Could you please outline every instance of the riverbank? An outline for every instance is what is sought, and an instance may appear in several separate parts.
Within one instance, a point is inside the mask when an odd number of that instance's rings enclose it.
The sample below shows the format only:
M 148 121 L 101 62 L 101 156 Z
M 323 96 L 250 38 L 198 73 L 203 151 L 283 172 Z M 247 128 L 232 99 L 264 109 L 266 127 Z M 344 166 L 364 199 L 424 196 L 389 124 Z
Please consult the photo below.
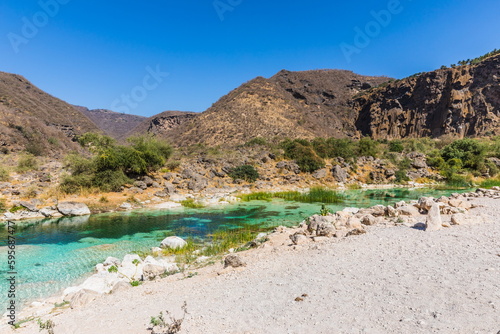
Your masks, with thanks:
M 311 187 L 307 185 L 303 187 L 297 186 L 276 186 L 272 188 L 254 189 L 247 187 L 211 188 L 199 193 L 188 191 L 177 191 L 165 197 L 158 197 L 156 189 L 148 189 L 140 194 L 133 195 L 124 193 L 103 193 L 66 196 L 48 201 L 36 199 L 28 200 L 13 200 L 10 204 L 12 209 L 0 215 L 0 224 L 4 224 L 8 221 L 28 222 L 43 219 L 59 218 L 65 216 L 72 216 L 76 211 L 70 209 L 69 214 L 58 209 L 58 203 L 76 203 L 76 205 L 86 205 L 83 209 L 84 213 L 77 212 L 77 215 L 123 212 L 131 212 L 139 210 L 168 210 L 188 208 L 216 207 L 241 202 L 240 196 L 257 192 L 261 193 L 288 192 L 292 191 L 307 192 Z M 344 186 L 330 185 L 330 187 L 320 186 L 328 189 L 332 189 L 340 192 L 352 190 L 401 189 L 438 189 L 447 186 L 436 184 L 427 184 L 411 182 L 405 185 L 395 184 L 359 184 L 356 188 L 350 189 Z
M 500 269 L 500 251 L 498 243 L 500 211 L 499 199 L 483 198 L 470 198 L 472 206 L 485 206 L 471 209 L 468 215 L 472 220 L 465 224 L 430 232 L 409 227 L 426 221 L 425 216 L 414 216 L 415 221 L 389 226 L 384 224 L 363 225 L 368 233 L 346 238 L 322 238 L 294 246 L 289 237 L 300 230 L 284 229 L 270 235 L 270 240 L 256 249 L 238 253 L 245 263 L 245 267 L 224 269 L 220 263 L 197 270 L 189 275 L 179 274 L 102 297 L 87 305 L 63 311 L 57 310 L 50 317 L 56 324 L 56 333 L 146 333 L 150 317 L 168 309 L 178 315 L 183 301 L 187 302 L 188 312 L 182 326 L 182 333 L 268 333 L 270 328 L 275 333 L 327 333 L 331 332 L 352 333 L 376 332 L 395 333 L 407 332 L 424 333 L 435 331 L 467 333 L 476 331 L 489 333 L 497 331 L 496 313 L 500 304 L 498 273 Z M 32 323 L 14 333 L 30 333 L 37 330 L 37 325 Z M 478 216 L 483 216 L 483 222 L 474 222 Z

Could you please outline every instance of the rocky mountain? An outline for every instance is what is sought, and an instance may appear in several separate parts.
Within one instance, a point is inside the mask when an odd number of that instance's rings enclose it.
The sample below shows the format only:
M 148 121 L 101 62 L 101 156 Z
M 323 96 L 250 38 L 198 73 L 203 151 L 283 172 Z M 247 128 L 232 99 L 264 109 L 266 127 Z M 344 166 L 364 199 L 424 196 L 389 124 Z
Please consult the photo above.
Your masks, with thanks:
M 88 108 L 79 106 L 74 106 L 95 123 L 103 132 L 112 137 L 117 138 L 121 138 L 127 134 L 133 129 L 143 122 L 147 117 L 135 115 L 120 113 L 104 109 L 97 109 L 89 110 Z
M 334 136 L 355 136 L 357 131 L 354 125 L 356 114 L 351 105 L 351 98 L 359 92 L 388 81 L 387 77 L 370 77 L 358 75 L 350 71 L 334 70 L 319 70 L 299 72 L 292 72 L 283 70 L 269 79 L 258 77 L 244 84 L 223 97 L 206 111 L 172 129 L 157 128 L 158 134 L 164 136 L 177 145 L 185 145 L 203 143 L 210 145 L 218 145 L 222 144 L 235 145 L 242 144 L 255 137 L 275 138 L 273 137 L 308 138 Z
M 121 137 L 128 137 L 148 133 L 156 135 L 162 135 L 170 131 L 184 123 L 194 118 L 199 114 L 194 112 L 174 111 L 165 111 L 161 113 L 145 119 L 123 136 Z
M 4 153 L 26 150 L 34 154 L 56 155 L 79 147 L 73 141 L 74 136 L 90 131 L 99 131 L 98 127 L 87 117 L 73 106 L 42 91 L 20 75 L 0 72 L 0 150 Z
M 500 135 L 500 54 L 486 59 L 477 64 L 437 70 L 390 83 L 385 87 L 381 87 L 359 97 L 354 100 L 354 107 L 359 115 L 356 122 L 356 127 L 362 134 L 376 138 L 394 138 L 430 136 L 435 137 L 448 134 L 456 135 L 460 137 L 469 136 Z
M 459 136 L 480 136 L 500 133 L 500 55 L 479 57 L 473 62 L 416 75 L 400 80 L 392 80 L 386 77 L 368 77 L 341 70 L 320 70 L 297 72 L 281 71 L 269 79 L 258 77 L 242 85 L 223 97 L 204 112 L 192 118 L 183 118 L 181 122 L 174 122 L 172 126 L 159 126 L 149 121 L 136 130 L 140 132 L 149 131 L 167 138 L 178 146 L 202 143 L 210 145 L 239 145 L 255 137 L 274 138 L 355 137 L 370 136 L 377 138 L 395 138 L 452 135 Z

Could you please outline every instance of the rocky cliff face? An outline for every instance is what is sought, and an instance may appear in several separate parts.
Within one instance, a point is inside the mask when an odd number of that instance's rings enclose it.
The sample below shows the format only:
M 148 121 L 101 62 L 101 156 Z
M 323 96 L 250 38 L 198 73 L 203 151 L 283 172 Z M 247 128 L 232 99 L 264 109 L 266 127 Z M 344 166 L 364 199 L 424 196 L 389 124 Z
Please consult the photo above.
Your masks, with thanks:
M 135 127 L 127 133 L 120 137 L 123 139 L 131 136 L 140 135 L 147 134 L 145 133 L 163 136 L 179 126 L 184 123 L 194 118 L 200 114 L 192 112 L 176 111 L 166 111 L 161 113 L 145 119 L 141 122 Z
M 495 134 L 500 134 L 500 56 L 493 56 L 474 66 L 467 65 L 454 68 L 438 70 L 390 83 L 385 87 L 376 89 L 353 100 L 353 105 L 358 113 L 356 127 L 362 134 L 376 138 L 396 138 L 429 136 L 436 137 L 449 134 L 459 137 L 468 136 L 479 136 Z
M 206 111 L 189 121 L 182 124 L 171 131 L 157 132 L 178 145 L 187 145 L 201 143 L 212 145 L 237 145 L 242 144 L 257 136 L 270 139 L 278 137 L 302 138 L 355 136 L 357 132 L 354 126 L 355 115 L 353 109 L 349 104 L 350 99 L 361 91 L 389 80 L 385 77 L 367 77 L 355 74 L 349 71 L 331 70 L 316 70 L 300 72 L 281 71 L 269 79 L 258 77 L 244 84 L 223 97 Z

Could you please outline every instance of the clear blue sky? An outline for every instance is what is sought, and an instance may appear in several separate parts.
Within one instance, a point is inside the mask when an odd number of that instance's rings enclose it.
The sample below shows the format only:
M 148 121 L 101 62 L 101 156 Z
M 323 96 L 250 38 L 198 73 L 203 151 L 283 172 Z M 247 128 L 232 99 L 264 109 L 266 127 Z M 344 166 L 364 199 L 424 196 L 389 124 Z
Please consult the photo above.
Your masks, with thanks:
M 94 108 L 115 108 L 121 111 L 148 116 L 167 110 L 203 111 L 229 91 L 257 76 L 270 77 L 281 69 L 302 70 L 326 68 L 347 69 L 366 75 L 384 75 L 399 78 L 478 56 L 500 47 L 500 2 L 496 0 L 471 1 L 465 0 L 401 0 L 398 7 L 394 0 L 375 1 L 371 0 L 346 2 L 328 1 L 198 0 L 100 1 L 91 0 L 24 0 L 20 1 L 1 1 L 0 6 L 0 71 L 21 74 L 45 91 L 68 102 Z M 394 12 L 377 24 L 372 13 L 389 9 Z M 364 40 L 355 41 L 357 26 L 362 32 L 370 28 L 369 44 Z M 159 83 L 147 74 L 159 66 L 160 72 L 169 72 L 168 76 L 159 76 Z M 346 57 L 340 45 L 356 47 L 358 52 Z

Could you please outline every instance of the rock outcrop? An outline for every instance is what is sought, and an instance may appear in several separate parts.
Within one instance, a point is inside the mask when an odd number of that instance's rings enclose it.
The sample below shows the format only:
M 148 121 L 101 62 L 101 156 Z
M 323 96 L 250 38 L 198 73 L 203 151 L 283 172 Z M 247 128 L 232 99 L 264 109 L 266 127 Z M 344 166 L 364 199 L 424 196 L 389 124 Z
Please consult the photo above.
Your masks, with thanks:
M 75 216 L 90 215 L 91 213 L 87 205 L 83 203 L 75 202 L 60 202 L 57 206 L 57 210 L 62 214 L 66 216 Z
M 354 105 L 358 112 L 356 127 L 363 135 L 367 135 L 377 139 L 382 138 L 386 139 L 397 138 L 451 135 L 458 137 L 494 134 L 500 134 L 500 54 L 486 59 L 476 65 L 466 65 L 453 68 L 436 70 L 393 82 L 384 87 L 378 88 L 355 99 Z

